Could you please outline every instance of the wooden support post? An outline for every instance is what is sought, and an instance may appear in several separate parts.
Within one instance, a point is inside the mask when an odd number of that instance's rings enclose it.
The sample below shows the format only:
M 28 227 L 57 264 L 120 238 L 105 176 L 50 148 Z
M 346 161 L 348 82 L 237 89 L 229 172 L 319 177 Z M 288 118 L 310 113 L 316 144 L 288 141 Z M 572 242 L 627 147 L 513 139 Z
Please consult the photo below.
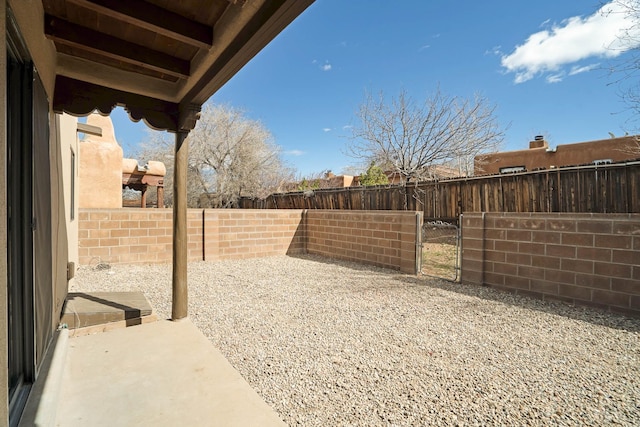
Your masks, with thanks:
M 164 187 L 162 186 L 157 186 L 157 208 L 164 208 Z
M 141 200 L 141 208 L 146 208 L 147 200 L 147 193 L 148 187 L 149 186 L 145 185 L 143 187 L 142 185 Z
M 180 131 L 176 132 L 174 166 L 173 197 L 173 255 L 172 310 L 172 320 L 178 320 L 187 317 L 188 313 L 187 261 L 188 251 L 187 241 L 188 237 L 187 228 L 187 202 L 186 193 L 187 183 L 188 149 L 187 132 Z

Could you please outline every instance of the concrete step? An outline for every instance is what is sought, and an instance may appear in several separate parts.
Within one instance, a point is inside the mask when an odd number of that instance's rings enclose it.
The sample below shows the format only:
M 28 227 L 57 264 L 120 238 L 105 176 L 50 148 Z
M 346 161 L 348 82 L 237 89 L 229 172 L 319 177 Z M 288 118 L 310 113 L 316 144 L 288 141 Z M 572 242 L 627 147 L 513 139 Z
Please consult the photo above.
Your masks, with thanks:
M 90 333 L 113 329 L 113 328 L 130 326 L 157 320 L 151 306 L 142 292 L 84 292 L 80 293 L 69 293 L 67 297 L 61 323 L 66 325 L 69 330 L 83 330 Z

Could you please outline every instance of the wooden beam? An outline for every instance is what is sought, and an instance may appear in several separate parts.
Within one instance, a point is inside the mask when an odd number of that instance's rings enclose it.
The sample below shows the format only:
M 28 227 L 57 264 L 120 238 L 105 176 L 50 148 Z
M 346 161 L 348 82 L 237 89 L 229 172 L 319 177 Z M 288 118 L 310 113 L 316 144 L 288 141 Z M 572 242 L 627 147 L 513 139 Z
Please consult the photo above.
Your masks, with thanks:
M 111 36 L 86 28 L 47 14 L 45 18 L 45 35 L 54 42 L 73 47 L 82 51 L 98 54 L 116 61 L 121 61 L 152 70 L 164 73 L 180 78 L 188 78 L 190 74 L 190 62 Z
M 187 183 L 188 151 L 188 142 L 187 138 L 188 132 L 176 132 L 175 137 L 174 173 L 173 190 L 173 253 L 172 276 L 172 320 L 179 320 L 188 316 L 188 297 L 187 274 L 188 252 L 187 207 L 186 193 Z
M 213 27 L 203 24 L 144 1 L 138 0 L 67 0 L 67 3 L 71 3 L 96 12 L 100 14 L 149 30 L 162 35 L 199 48 L 209 49 L 213 43 Z
M 229 80 L 298 16 L 310 5 L 315 1 L 313 0 L 272 0 L 263 2 L 242 29 L 217 57 L 215 61 L 182 99 L 181 103 L 188 103 L 203 104 L 220 88 Z
M 110 71 L 109 75 L 114 75 L 114 66 L 117 67 L 117 71 L 127 72 L 129 74 L 134 73 L 143 78 L 149 76 L 155 78 L 150 80 L 160 79 L 166 82 L 175 83 L 181 79 L 163 72 L 155 71 L 145 67 L 141 67 L 137 65 L 121 61 L 114 63 L 114 60 L 99 54 L 86 51 L 79 51 L 74 47 L 59 43 L 54 46 L 58 54 L 58 58 L 60 61 L 63 57 L 72 58 L 76 61 L 80 61 L 91 64 L 91 69 L 96 71 L 96 65 L 104 65 L 109 67 Z M 126 79 L 131 82 L 131 76 Z M 74 71 L 81 72 L 77 68 Z
M 102 128 L 93 125 L 89 125 L 85 123 L 77 123 L 77 132 L 81 133 L 90 134 L 88 135 L 102 136 Z

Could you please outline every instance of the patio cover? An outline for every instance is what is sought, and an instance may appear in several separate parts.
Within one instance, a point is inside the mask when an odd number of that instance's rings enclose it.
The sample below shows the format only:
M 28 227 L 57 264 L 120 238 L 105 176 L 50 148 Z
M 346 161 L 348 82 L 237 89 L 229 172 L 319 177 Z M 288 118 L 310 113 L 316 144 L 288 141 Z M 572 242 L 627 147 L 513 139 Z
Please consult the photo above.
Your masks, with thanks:
M 187 316 L 187 264 L 186 205 L 187 133 L 194 128 L 202 105 L 209 98 L 254 56 L 311 4 L 313 0 L 72 0 L 42 0 L 44 34 L 56 47 L 56 75 L 53 105 L 54 111 L 83 117 L 96 109 L 103 114 L 109 114 L 116 105 L 123 106 L 133 121 L 144 120 L 151 128 L 176 132 L 175 176 L 174 180 L 173 309 L 172 318 L 177 319 Z

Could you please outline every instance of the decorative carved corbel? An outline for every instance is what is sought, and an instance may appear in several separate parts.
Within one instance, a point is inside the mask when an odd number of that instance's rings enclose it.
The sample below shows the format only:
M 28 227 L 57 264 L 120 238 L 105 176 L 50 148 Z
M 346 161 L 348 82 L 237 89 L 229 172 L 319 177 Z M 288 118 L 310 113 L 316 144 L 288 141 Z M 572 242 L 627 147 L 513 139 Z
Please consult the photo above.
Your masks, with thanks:
M 188 104 L 180 105 L 179 118 L 178 125 L 179 131 L 190 131 L 194 129 L 196 124 L 200 117 L 201 105 L 193 103 Z

